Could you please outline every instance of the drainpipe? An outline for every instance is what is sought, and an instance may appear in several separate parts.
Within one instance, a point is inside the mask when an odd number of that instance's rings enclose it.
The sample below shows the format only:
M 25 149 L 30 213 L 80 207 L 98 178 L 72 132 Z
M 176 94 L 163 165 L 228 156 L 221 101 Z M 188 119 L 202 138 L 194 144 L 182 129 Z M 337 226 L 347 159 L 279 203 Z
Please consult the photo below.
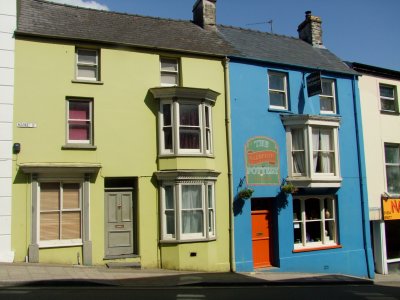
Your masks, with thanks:
M 230 93 L 229 67 L 229 58 L 225 57 L 223 61 L 224 69 L 225 100 L 225 115 L 226 137 L 227 151 L 228 173 L 229 197 L 229 237 L 230 249 L 229 253 L 230 257 L 230 269 L 232 273 L 236 271 L 235 259 L 234 238 L 234 230 L 233 207 L 233 189 L 232 166 L 232 143 L 231 124 Z
M 359 97 L 358 87 L 356 86 L 357 76 L 353 76 L 352 84 L 353 94 L 353 100 L 355 114 L 355 118 L 358 159 L 359 172 L 360 180 L 360 189 L 362 209 L 362 221 L 364 248 L 366 259 L 368 275 L 369 278 L 373 279 L 375 276 L 373 257 L 371 245 L 371 239 L 369 223 L 369 215 L 368 198 L 366 182 L 366 172 L 364 150 L 363 152 L 364 147 L 363 136 L 361 131 L 362 125 L 361 118 L 360 95 Z

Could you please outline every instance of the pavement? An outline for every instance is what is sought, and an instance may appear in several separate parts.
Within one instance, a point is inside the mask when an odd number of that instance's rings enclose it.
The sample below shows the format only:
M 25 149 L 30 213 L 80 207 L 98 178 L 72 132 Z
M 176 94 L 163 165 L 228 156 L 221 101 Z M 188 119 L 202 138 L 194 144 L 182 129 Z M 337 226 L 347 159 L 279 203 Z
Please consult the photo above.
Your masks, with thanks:
M 108 268 L 104 266 L 84 266 L 56 265 L 36 263 L 0 263 L 0 288 L 20 286 L 111 286 L 152 288 L 163 287 L 190 286 L 218 286 L 241 285 L 247 286 L 256 285 L 288 285 L 353 284 L 357 285 L 364 284 L 374 284 L 400 286 L 400 273 L 385 275 L 376 274 L 374 280 L 337 274 L 321 274 L 274 272 L 261 271 L 242 273 L 227 272 L 223 273 L 209 273 L 156 269 L 116 268 Z

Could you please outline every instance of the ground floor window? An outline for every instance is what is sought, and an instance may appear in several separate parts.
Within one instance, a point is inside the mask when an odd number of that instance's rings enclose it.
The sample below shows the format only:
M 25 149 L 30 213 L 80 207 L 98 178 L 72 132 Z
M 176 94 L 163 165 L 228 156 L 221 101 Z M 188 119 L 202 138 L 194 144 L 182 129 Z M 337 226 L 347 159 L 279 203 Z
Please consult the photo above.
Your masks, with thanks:
M 387 259 L 400 259 L 400 220 L 388 220 L 390 221 L 385 221 L 385 227 L 386 245 Z
M 81 240 L 82 236 L 81 228 L 82 216 L 81 183 L 73 182 L 40 182 L 39 185 L 39 224 L 39 241 L 46 241 L 77 240 Z
M 161 189 L 161 208 L 162 240 L 178 240 L 209 239 L 215 237 L 215 201 L 214 182 L 210 181 L 194 181 L 192 182 L 163 182 Z
M 336 200 L 334 196 L 302 196 L 293 198 L 293 215 L 294 249 L 310 248 L 333 245 L 338 244 L 337 231 Z

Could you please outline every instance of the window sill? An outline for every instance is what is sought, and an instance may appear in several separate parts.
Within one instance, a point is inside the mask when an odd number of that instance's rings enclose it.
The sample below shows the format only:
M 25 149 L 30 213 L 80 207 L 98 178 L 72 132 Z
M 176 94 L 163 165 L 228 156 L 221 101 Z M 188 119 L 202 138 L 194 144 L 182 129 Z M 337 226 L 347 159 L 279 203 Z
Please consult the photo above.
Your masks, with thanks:
M 309 177 L 302 177 L 298 176 L 300 177 L 289 177 L 288 176 L 287 181 L 291 182 L 295 187 L 302 188 L 337 188 L 341 187 L 342 178 L 337 176 L 327 177 L 316 178 L 316 177 L 311 178 Z
M 343 247 L 340 245 L 322 245 L 319 247 L 306 247 L 295 249 L 292 252 L 294 253 L 307 252 L 316 251 L 325 250 L 341 248 Z
M 269 107 L 268 110 L 270 112 L 286 113 L 290 113 L 289 109 L 287 108 L 279 108 Z
M 81 246 L 83 245 L 82 240 L 56 240 L 52 241 L 42 241 L 38 243 L 40 249 L 41 248 L 51 248 L 70 247 Z
M 159 154 L 158 158 L 170 158 L 187 157 L 199 157 L 210 158 L 214 158 L 216 157 L 212 154 L 211 154 L 191 153 L 193 154 L 187 153 L 181 154 L 177 154 L 171 153 L 173 154 Z
M 212 237 L 214 238 L 203 239 L 205 238 L 200 239 L 176 240 L 160 240 L 160 244 L 175 244 L 192 243 L 205 242 L 209 242 L 216 241 L 216 237 Z
M 98 147 L 94 145 L 84 144 L 66 144 L 61 147 L 62 150 L 96 150 L 97 148 Z
M 400 113 L 396 111 L 380 110 L 381 115 L 382 114 L 389 115 L 399 116 L 400 114 Z
M 90 84 L 98 85 L 102 85 L 105 83 L 101 81 L 82 80 L 76 79 L 77 80 L 73 80 L 70 82 L 75 83 Z

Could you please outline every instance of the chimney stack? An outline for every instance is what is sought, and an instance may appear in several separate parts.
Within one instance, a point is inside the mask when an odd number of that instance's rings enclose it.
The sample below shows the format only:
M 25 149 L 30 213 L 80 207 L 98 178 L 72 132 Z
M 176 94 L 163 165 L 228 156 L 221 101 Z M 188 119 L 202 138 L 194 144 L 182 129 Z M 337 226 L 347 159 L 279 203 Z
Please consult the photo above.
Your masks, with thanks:
M 306 11 L 305 14 L 305 20 L 299 25 L 297 30 L 299 34 L 299 38 L 315 47 L 320 48 L 324 48 L 322 41 L 322 31 L 321 22 L 322 24 L 321 18 L 316 16 L 312 16 L 312 15 L 311 11 Z
M 218 0 L 197 0 L 193 7 L 193 19 L 194 23 L 206 30 L 216 30 L 216 1 Z

